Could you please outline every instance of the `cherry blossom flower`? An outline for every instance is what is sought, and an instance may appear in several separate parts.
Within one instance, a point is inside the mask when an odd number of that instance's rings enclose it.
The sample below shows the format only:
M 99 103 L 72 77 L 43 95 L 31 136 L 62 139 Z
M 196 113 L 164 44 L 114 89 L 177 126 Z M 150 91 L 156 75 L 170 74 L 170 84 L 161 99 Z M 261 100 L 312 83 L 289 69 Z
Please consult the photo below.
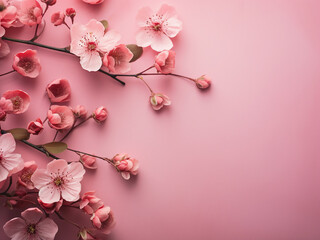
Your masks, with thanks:
M 24 1 L 20 1 L 20 7 L 18 11 L 18 17 L 21 23 L 25 24 L 23 25 L 33 26 L 41 23 L 42 17 L 42 9 L 39 3 L 35 0 L 22 0 Z
M 31 78 L 36 78 L 39 74 L 41 70 L 40 60 L 37 56 L 37 52 L 38 51 L 29 49 L 27 50 L 19 53 L 15 55 L 13 65 L 13 69 L 23 76 Z
M 101 123 L 107 119 L 108 115 L 108 113 L 106 108 L 102 106 L 99 107 L 95 110 L 93 114 L 93 118 L 99 123 Z
M 100 55 L 103 55 L 111 50 L 115 47 L 117 43 L 120 39 L 120 35 L 113 31 L 108 31 L 105 35 L 105 29 L 102 23 L 92 18 L 87 25 L 74 24 L 71 28 L 71 45 L 70 52 L 80 57 L 80 63 L 83 69 L 90 71 L 97 71 L 101 68 L 102 64 L 102 60 Z
M 110 207 L 106 206 L 103 206 L 93 213 L 91 219 L 93 226 L 103 233 L 105 234 L 109 234 L 114 226 L 115 224 L 113 212 L 112 212 Z
M 13 105 L 12 101 L 7 99 L 3 97 L 1 97 L 0 100 L 0 121 L 4 121 L 6 118 L 7 113 L 9 113 L 13 111 Z
M 27 130 L 30 134 L 37 135 L 43 130 L 43 123 L 40 118 L 38 118 L 34 121 L 32 121 L 28 124 L 27 129 Z
M 34 187 L 32 180 L 31 182 L 31 177 L 38 167 L 36 163 L 34 161 L 24 162 L 24 167 L 20 173 L 19 174 L 18 179 L 18 183 L 22 186 L 30 190 L 35 188 Z
M 163 74 L 168 74 L 173 72 L 175 67 L 175 52 L 171 50 L 166 50 L 164 51 L 163 51 L 156 56 L 155 62 L 155 66 L 158 72 L 165 73 Z
M 103 59 L 103 64 L 108 68 L 111 73 L 115 73 L 122 74 L 127 72 L 131 69 L 129 63 L 133 56 L 133 53 L 127 48 L 125 44 L 121 44 L 112 49 L 107 55 L 106 53 Z
M 195 82 L 198 88 L 201 89 L 205 89 L 209 88 L 211 84 L 211 80 L 205 75 L 204 75 L 200 77 L 195 80 Z
M 50 218 L 45 217 L 42 211 L 37 208 L 29 208 L 21 213 L 22 218 L 18 217 L 12 219 L 6 223 L 3 227 L 5 234 L 13 240 L 34 240 L 38 239 L 45 240 L 53 240 L 55 236 L 58 231 L 58 227 L 54 221 Z
M 14 153 L 13 153 L 16 147 L 16 143 L 14 139 L 12 134 L 8 133 L 7 134 L 1 135 L 0 138 L 0 182 L 4 181 L 8 177 L 13 174 L 22 170 L 24 166 L 24 162 L 20 154 Z
M 105 1 L 103 0 L 83 0 L 83 2 L 95 5 L 95 4 L 99 4 Z
M 174 37 L 179 33 L 182 28 L 182 22 L 178 19 L 174 8 L 168 5 L 163 4 L 159 10 L 155 13 L 148 7 L 144 7 L 138 12 L 137 19 L 139 30 L 136 36 L 137 45 L 143 47 L 151 46 L 153 50 L 160 52 L 164 50 L 169 50 L 174 46 L 170 38 Z
M 82 105 L 78 105 L 73 109 L 73 113 L 74 113 L 76 118 L 86 118 L 87 114 L 87 112 L 86 108 Z
M 11 101 L 12 102 L 13 110 L 7 113 L 17 114 L 20 114 L 26 112 L 30 104 L 30 96 L 25 92 L 21 90 L 12 90 L 4 93 L 3 96 L 6 99 Z
M 92 214 L 100 208 L 104 206 L 104 204 L 101 199 L 95 196 L 95 192 L 94 191 L 90 191 L 83 194 L 80 201 L 79 206 L 80 209 L 83 209 L 84 212 L 90 215 Z
M 61 11 L 57 12 L 56 12 L 51 15 L 51 23 L 55 24 L 54 25 L 54 26 L 58 26 L 63 24 L 65 20 L 65 13 Z
M 69 81 L 65 79 L 58 79 L 53 81 L 47 86 L 46 91 L 51 102 L 52 103 L 57 103 L 66 102 L 70 101 L 71 97 L 71 87 Z
M 168 96 L 165 95 L 160 93 L 152 93 L 152 95 L 150 97 L 150 101 L 151 105 L 154 110 L 159 110 L 163 108 L 164 106 L 168 106 L 171 105 L 171 102 Z
M 17 15 L 17 8 L 14 6 L 10 5 L 2 0 L 0 0 L 0 36 L 3 36 L 5 32 L 5 29 L 3 28 L 9 28 L 14 25 Z
M 92 169 L 97 169 L 97 166 L 95 166 L 96 160 L 96 158 L 88 155 L 81 155 L 80 160 L 85 168 Z
M 120 153 L 122 154 L 118 154 L 113 157 L 112 160 L 116 168 L 120 171 L 123 178 L 127 180 L 130 179 L 130 174 L 133 175 L 138 175 L 139 161 L 125 153 Z
M 51 127 L 58 130 L 71 128 L 75 120 L 75 118 L 71 108 L 66 106 L 52 105 L 48 111 L 48 113 L 47 115 L 50 127 Z
M 63 204 L 63 199 L 61 199 L 57 202 L 53 203 L 46 203 L 42 202 L 38 197 L 38 202 L 45 211 L 47 214 L 51 214 L 55 212 L 55 211 L 59 211 L 61 207 Z
M 54 160 L 47 165 L 47 169 L 37 169 L 32 176 L 31 179 L 37 189 L 39 189 L 39 197 L 42 202 L 50 204 L 51 203 L 58 202 L 61 198 L 67 201 L 77 201 L 79 198 L 79 194 L 81 190 L 81 185 L 80 183 L 84 175 L 85 171 L 81 163 L 75 162 L 68 164 L 66 160 L 58 159 L 59 160 Z

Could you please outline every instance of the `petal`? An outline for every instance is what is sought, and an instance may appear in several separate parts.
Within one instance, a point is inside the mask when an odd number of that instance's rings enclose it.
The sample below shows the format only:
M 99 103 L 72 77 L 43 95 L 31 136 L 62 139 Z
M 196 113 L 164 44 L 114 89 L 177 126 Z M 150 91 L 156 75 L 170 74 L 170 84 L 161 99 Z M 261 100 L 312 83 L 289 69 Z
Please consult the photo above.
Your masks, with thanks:
M 39 193 L 39 197 L 42 202 L 50 204 L 50 203 L 54 203 L 59 201 L 60 199 L 60 190 L 53 184 L 49 184 L 45 186 L 40 188 Z
M 49 173 L 55 173 L 59 174 L 63 172 L 68 166 L 68 164 L 66 160 L 62 159 L 57 159 L 59 160 L 54 160 L 50 162 L 47 166 L 47 169 Z
M 170 38 L 163 33 L 158 33 L 153 39 L 152 43 L 151 44 L 151 48 L 156 51 L 160 52 L 164 50 L 170 50 L 173 46 L 173 44 Z
M 7 178 L 9 174 L 8 170 L 5 168 L 0 164 L 0 182 L 1 182 L 7 179 Z
M 23 163 L 23 161 L 20 154 L 6 154 L 3 159 L 2 162 L 3 167 L 10 171 L 19 166 L 21 166 L 21 163 Z
M 130 178 L 130 173 L 128 172 L 121 172 L 122 177 L 126 180 L 129 180 Z
M 78 182 L 70 182 L 72 183 L 68 183 L 64 184 L 64 189 L 62 189 L 61 194 L 63 199 L 70 202 L 77 201 L 79 199 L 79 195 L 81 190 L 81 184 Z
M 85 170 L 82 164 L 78 162 L 72 162 L 74 163 L 70 163 L 65 170 L 64 175 L 65 173 L 69 181 L 76 181 L 80 182 L 82 180 L 84 173 L 85 175 Z
M 85 25 L 86 29 L 86 32 L 92 32 L 94 36 L 98 38 L 98 39 L 103 37 L 105 29 L 102 23 L 94 19 L 92 19 L 88 22 L 89 23 Z
M 36 188 L 39 189 L 47 185 L 51 182 L 52 182 L 52 179 L 50 175 L 47 170 L 42 169 L 38 169 L 32 174 L 31 179 L 31 180 Z
M 2 37 L 5 33 L 5 29 L 0 25 L 0 37 Z
M 58 227 L 56 223 L 51 219 L 49 218 L 45 218 L 45 219 L 38 223 L 36 227 L 37 233 L 41 239 L 49 240 L 53 240 L 55 236 L 58 231 Z
M 8 237 L 13 237 L 17 234 L 24 231 L 26 227 L 26 223 L 22 218 L 16 217 L 18 218 L 14 218 L 7 222 L 3 227 L 4 231 Z
M 155 35 L 153 31 L 150 31 L 143 28 L 141 28 L 138 32 L 136 36 L 136 41 L 137 45 L 141 47 L 145 47 L 150 46 L 153 41 L 154 35 Z
M 0 39 L 0 58 L 7 56 L 10 52 L 10 49 L 8 44 Z
M 29 223 L 34 224 L 38 223 L 43 216 L 43 212 L 40 209 L 36 208 L 29 208 L 21 213 L 21 216 L 25 219 L 26 223 Z
M 164 30 L 165 34 L 171 38 L 175 37 L 182 29 L 182 23 L 179 19 L 175 18 L 171 18 L 166 21 L 166 23 L 167 23 L 164 28 Z
M 136 19 L 137 23 L 140 27 L 143 27 L 148 25 L 147 22 L 150 17 L 152 17 L 153 13 L 152 9 L 149 7 L 145 7 L 141 8 L 138 12 Z
M 22 239 L 26 240 L 30 240 L 29 236 L 26 231 L 19 231 L 21 232 L 17 232 L 11 240 L 22 240 Z M 39 239 L 34 239 L 37 240 Z
M 102 64 L 102 60 L 98 52 L 90 52 L 92 53 L 87 53 L 81 57 L 80 62 L 82 68 L 90 72 L 91 71 L 97 71 L 101 68 Z
M 176 17 L 177 15 L 175 8 L 169 5 L 165 4 L 163 4 L 157 12 L 157 14 L 161 16 L 162 15 L 164 19 L 167 19 L 172 17 Z
M 118 33 L 114 31 L 109 31 L 102 37 L 104 38 L 99 39 L 99 43 L 98 48 L 103 52 L 107 52 L 113 49 L 117 44 L 120 40 L 121 39 L 121 35 Z
M 0 138 L 0 147 L 4 155 L 7 153 L 10 153 L 14 151 L 16 147 L 16 143 L 12 134 L 10 133 L 6 133 L 8 134 L 1 135 Z

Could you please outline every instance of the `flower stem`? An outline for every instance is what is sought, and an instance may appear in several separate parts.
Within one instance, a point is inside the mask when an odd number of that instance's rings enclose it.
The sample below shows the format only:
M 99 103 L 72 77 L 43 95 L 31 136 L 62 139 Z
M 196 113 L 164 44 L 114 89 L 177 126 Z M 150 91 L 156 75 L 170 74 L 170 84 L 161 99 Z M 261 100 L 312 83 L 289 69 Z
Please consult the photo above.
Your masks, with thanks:
M 90 156 L 106 161 L 114 166 L 114 165 L 111 159 L 104 157 L 99 156 L 92 154 L 84 152 L 78 150 L 70 149 L 72 148 L 67 148 L 67 150 L 74 152 L 78 154 L 81 154 Z
M 178 74 L 170 73 L 144 73 L 148 70 L 152 68 L 150 68 L 140 73 L 134 74 L 113 74 L 113 76 L 117 77 L 121 76 L 122 77 L 130 77 L 147 76 L 173 76 L 182 78 L 193 81 L 194 83 L 195 79 L 193 79 L 193 78 Z
M 38 31 L 40 24 L 37 24 L 35 30 L 34 37 L 29 41 L 33 42 L 39 38 L 43 31 L 38 35 Z M 42 17 L 43 18 L 47 11 L 49 7 L 49 5 L 46 5 L 45 11 L 43 12 Z
M 145 80 L 141 77 L 136 77 L 142 80 L 143 82 L 147 87 L 149 89 L 152 95 L 154 93 L 150 86 L 149 86 Z
M 60 143 L 61 142 L 66 138 L 69 136 L 74 129 L 80 126 L 91 118 L 92 118 L 92 114 L 91 116 L 87 118 L 78 124 L 76 126 L 76 120 L 74 123 L 72 127 L 64 137 L 60 139 Z
M 1 192 L 0 195 L 6 195 L 7 197 L 7 192 L 8 192 L 12 184 L 12 176 L 10 176 L 9 180 L 9 184 L 5 191 Z
M 11 71 L 1 74 L 0 73 L 0 77 L 7 75 L 11 73 L 15 72 L 15 70 L 11 70 Z

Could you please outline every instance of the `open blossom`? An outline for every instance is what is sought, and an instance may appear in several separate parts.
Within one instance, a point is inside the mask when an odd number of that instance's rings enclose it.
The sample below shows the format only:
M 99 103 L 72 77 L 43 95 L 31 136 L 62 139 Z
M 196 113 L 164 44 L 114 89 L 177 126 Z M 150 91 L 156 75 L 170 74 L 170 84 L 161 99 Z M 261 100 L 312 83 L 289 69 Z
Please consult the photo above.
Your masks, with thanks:
M 29 49 L 27 50 L 19 53 L 15 55 L 13 65 L 13 69 L 23 76 L 31 78 L 36 78 L 39 74 L 41 70 L 40 60 L 37 56 L 37 52 L 38 51 Z
M 133 56 L 133 53 L 127 48 L 125 44 L 121 44 L 112 49 L 107 55 L 106 53 L 103 59 L 103 64 L 108 68 L 111 73 L 115 73 L 122 74 L 127 72 L 130 70 L 130 66 L 129 62 L 130 62 Z
M 106 120 L 108 116 L 108 113 L 106 108 L 102 106 L 99 107 L 95 110 L 93 114 L 93 118 L 99 123 L 100 123 Z
M 65 106 L 53 105 L 52 105 L 48 111 L 48 113 L 47 115 L 50 127 L 51 127 L 58 130 L 71 128 L 75 120 L 74 115 L 70 107 Z
M 44 213 L 40 209 L 36 208 L 29 208 L 21 213 L 22 218 L 18 217 L 12 219 L 6 223 L 3 227 L 5 234 L 13 240 L 35 240 L 39 239 L 44 240 L 54 240 L 55 236 L 58 231 L 58 227 L 54 221 L 50 218 L 45 217 Z
M 169 98 L 169 97 L 163 94 L 157 93 L 152 93 L 152 95 L 150 97 L 150 101 L 151 105 L 154 110 L 159 110 L 163 108 L 164 106 L 168 106 L 172 103 L 171 102 Z
M 148 7 L 144 7 L 138 12 L 137 19 L 139 30 L 136 36 L 137 45 L 143 47 L 151 46 L 153 50 L 160 52 L 164 50 L 169 50 L 174 46 L 170 38 L 174 37 L 179 33 L 182 28 L 182 22 L 178 19 L 174 8 L 168 5 L 163 4 L 159 10 L 155 13 Z
M 68 164 L 66 160 L 60 159 L 51 161 L 47 166 L 47 169 L 37 169 L 32 176 L 31 179 L 37 189 L 39 189 L 39 197 L 42 202 L 47 203 L 51 203 L 58 202 L 61 198 L 67 201 L 77 201 L 79 198 L 79 194 L 81 190 L 81 181 L 85 172 L 85 171 L 81 163 L 75 162 Z
M 34 121 L 32 121 L 28 124 L 27 129 L 27 130 L 30 134 L 37 135 L 43 130 L 43 123 L 40 118 L 38 118 Z
M 87 112 L 86 108 L 82 105 L 78 105 L 74 108 L 73 109 L 73 113 L 74 113 L 76 118 L 86 118 L 87 114 Z
M 90 71 L 97 71 L 101 68 L 102 64 L 102 59 L 100 55 L 104 55 L 115 47 L 121 36 L 117 33 L 113 31 L 109 31 L 105 34 L 105 29 L 102 23 L 92 18 L 87 25 L 74 24 L 71 28 L 71 39 L 70 52 L 80 57 L 80 63 L 83 69 Z
M 20 173 L 19 172 L 18 180 L 18 184 L 19 182 L 20 186 L 23 186 L 28 189 L 34 189 L 34 186 L 32 180 L 31 182 L 31 177 L 38 167 L 36 163 L 34 161 L 24 162 L 24 167 Z
M 116 168 L 120 171 L 123 178 L 127 180 L 130 179 L 130 174 L 133 175 L 138 175 L 139 161 L 125 153 L 120 153 L 122 154 L 118 154 L 113 157 L 112 160 Z
M 201 89 L 205 89 L 209 88 L 211 84 L 211 80 L 205 75 L 204 75 L 200 77 L 195 80 L 195 82 L 198 88 Z
M 24 166 L 24 162 L 20 154 L 14 153 L 13 153 L 16 147 L 16 143 L 12 135 L 13 134 L 8 133 L 7 134 L 1 135 L 0 138 L 0 182 L 4 181 L 9 176 L 17 172 L 22 170 Z
M 83 2 L 91 4 L 99 4 L 105 1 L 103 0 L 83 0 Z
M 9 113 L 13 111 L 13 105 L 12 101 L 3 97 L 1 97 L 0 100 L 0 121 L 4 121 L 6 118 L 7 113 Z
M 65 13 L 61 11 L 57 12 L 56 12 L 51 15 L 51 23 L 55 24 L 54 25 L 54 26 L 58 26 L 64 23 L 65 19 Z
M 171 50 L 167 50 L 163 51 L 156 56 L 155 62 L 155 66 L 158 72 L 166 74 L 172 73 L 174 71 L 175 65 L 175 52 Z
M 55 212 L 55 211 L 59 211 L 61 207 L 63 204 L 63 199 L 61 199 L 57 202 L 53 203 L 45 203 L 38 198 L 38 202 L 45 211 L 46 213 L 51 214 Z
M 17 114 L 20 114 L 26 112 L 30 104 L 30 96 L 25 92 L 21 90 L 10 90 L 6 92 L 3 95 L 4 98 L 11 101 L 12 102 L 13 110 L 7 113 Z
M 20 1 L 20 7 L 18 11 L 18 17 L 21 23 L 25 24 L 23 25 L 33 26 L 41 23 L 42 17 L 42 9 L 39 3 L 35 0 L 22 0 L 24 1 Z
M 92 169 L 96 169 L 97 167 L 96 165 L 95 167 L 96 159 L 97 158 L 87 155 L 81 155 L 80 160 L 81 161 L 85 168 Z
M 70 101 L 71 97 L 71 87 L 69 81 L 65 79 L 58 79 L 53 81 L 47 86 L 46 91 L 51 102 L 52 103 L 58 103 Z
M 2 0 L 0 0 L 0 36 L 2 35 L 3 37 L 5 29 L 3 28 L 9 28 L 14 25 L 17 15 L 17 8 L 14 6 L 10 5 Z

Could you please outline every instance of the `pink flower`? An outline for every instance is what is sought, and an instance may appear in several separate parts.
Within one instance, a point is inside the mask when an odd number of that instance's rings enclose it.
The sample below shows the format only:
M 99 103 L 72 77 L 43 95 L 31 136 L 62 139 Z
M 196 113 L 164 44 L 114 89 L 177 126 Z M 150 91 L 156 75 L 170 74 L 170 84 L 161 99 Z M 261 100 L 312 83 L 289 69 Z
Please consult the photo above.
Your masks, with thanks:
M 16 114 L 20 114 L 26 112 L 30 104 L 30 96 L 25 92 L 21 90 L 12 90 L 4 93 L 3 96 L 6 99 L 11 101 L 13 106 L 13 111 L 7 112 L 9 113 Z
M 158 72 L 165 73 L 163 74 L 168 74 L 173 72 L 175 67 L 175 52 L 171 50 L 167 51 L 163 51 L 156 56 L 155 62 L 155 66 Z
M 21 213 L 22 218 L 18 217 L 12 219 L 6 223 L 3 227 L 5 234 L 13 240 L 34 240 L 38 239 L 47 240 L 53 240 L 55 236 L 58 231 L 58 227 L 55 222 L 51 219 L 45 217 L 42 211 L 37 208 L 29 208 Z
M 48 114 L 47 114 L 50 127 L 51 127 L 58 130 L 71 128 L 75 120 L 74 115 L 70 107 L 64 106 L 52 105 L 48 111 Z
M 0 121 L 5 121 L 7 113 L 9 113 L 13 111 L 13 105 L 12 101 L 7 99 L 3 97 L 1 97 L 0 100 Z
M 33 26 L 41 23 L 42 17 L 42 9 L 39 3 L 35 0 L 22 0 L 24 1 L 20 1 L 20 7 L 18 13 L 18 17 L 21 23 L 25 24 L 23 25 Z
M 58 79 L 53 81 L 47 86 L 46 90 L 51 103 L 57 103 L 66 102 L 70 101 L 71 97 L 71 87 L 68 80 L 64 79 Z
M 106 120 L 108 116 L 108 113 L 106 108 L 102 106 L 99 107 L 95 110 L 93 114 L 93 118 L 99 123 L 100 123 Z
M 130 157 L 129 155 L 125 153 L 121 153 L 114 156 L 112 159 L 113 162 L 115 167 L 120 171 L 123 178 L 127 180 L 130 179 L 130 174 L 135 175 L 137 175 L 139 166 L 139 161 L 134 158 Z
M 61 198 L 58 202 L 52 203 L 46 203 L 42 202 L 38 197 L 38 202 L 45 211 L 46 213 L 51 214 L 55 212 L 56 211 L 58 212 L 63 204 L 63 200 Z
M 41 0 L 41 2 L 45 3 L 50 6 L 54 5 L 55 3 L 56 5 L 56 0 Z
M 154 14 L 152 10 L 148 7 L 144 7 L 138 12 L 137 19 L 138 24 L 140 28 L 136 36 L 137 45 L 143 47 L 151 46 L 153 50 L 160 52 L 164 50 L 169 50 L 174 46 L 170 38 L 174 37 L 179 33 L 182 28 L 182 22 L 178 19 L 174 8 L 168 5 L 163 4 L 159 10 Z
M 115 224 L 113 213 L 110 208 L 111 207 L 105 206 L 100 208 L 95 212 L 94 212 L 91 218 L 92 223 L 95 228 L 99 229 L 102 233 L 107 234 L 109 234 L 114 226 Z
M 51 23 L 55 24 L 54 25 L 54 26 L 58 26 L 64 23 L 65 19 L 65 13 L 61 11 L 60 12 L 56 12 L 52 14 L 51 19 Z
M 88 155 L 81 155 L 80 161 L 82 162 L 85 168 L 92 169 L 97 169 L 97 166 L 95 166 L 96 160 L 96 158 Z
M 66 11 L 66 16 L 71 18 L 72 25 L 74 23 L 74 19 L 76 15 L 76 12 L 74 8 L 67 8 Z
M 103 0 L 83 0 L 83 2 L 91 4 L 95 5 L 93 4 L 99 4 L 105 1 Z
M 94 191 L 90 191 L 85 193 L 84 193 L 81 198 L 80 205 L 79 203 L 79 208 L 84 210 L 84 212 L 90 215 L 97 211 L 100 208 L 104 206 L 104 205 L 101 199 L 95 196 L 95 192 Z
M 38 118 L 34 121 L 32 121 L 28 124 L 27 129 L 30 134 L 37 135 L 43 130 L 43 123 L 40 118 Z
M 100 55 L 103 55 L 111 50 L 115 47 L 117 43 L 120 39 L 120 35 L 113 31 L 108 31 L 105 35 L 105 29 L 102 23 L 94 19 L 91 19 L 88 24 L 84 25 L 74 24 L 71 28 L 71 45 L 70 52 L 80 57 L 80 63 L 83 69 L 90 71 L 97 71 L 101 68 L 102 64 L 102 60 Z
M 2 27 L 9 28 L 14 25 L 14 23 L 16 20 L 17 13 L 17 9 L 16 7 L 11 5 L 5 4 L 0 0 L 0 36 L 2 35 L 3 37 L 5 29 Z M 2 9 L 4 10 L 1 10 Z
M 205 89 L 209 88 L 211 84 L 211 80 L 205 75 L 204 75 L 200 77 L 195 80 L 195 82 L 198 88 L 201 89 Z
M 112 49 L 107 55 L 106 53 L 103 59 L 103 64 L 108 68 L 111 73 L 118 73 L 120 74 L 128 72 L 130 69 L 130 65 L 129 63 L 133 56 L 133 53 L 127 48 L 125 44 L 121 44 Z
M 37 169 L 32 176 L 31 179 L 37 189 L 39 189 L 39 197 L 42 202 L 47 203 L 51 203 L 58 202 L 61 197 L 65 200 L 70 202 L 79 200 L 79 194 L 81 190 L 81 186 L 80 182 L 82 179 L 85 171 L 81 163 L 75 162 L 68 164 L 66 160 L 59 159 L 51 161 L 47 166 L 47 169 Z
M 31 182 L 31 177 L 38 167 L 36 163 L 34 161 L 24 162 L 24 167 L 22 171 L 19 173 L 18 182 L 20 185 L 28 189 L 34 189 L 34 186 L 32 180 Z
M 16 147 L 16 143 L 12 135 L 13 134 L 8 133 L 7 134 L 1 135 L 0 138 L 0 182 L 4 181 L 8 177 L 13 174 L 22 170 L 24 166 L 24 162 L 20 154 L 14 153 L 13 153 Z
M 13 65 L 13 69 L 23 76 L 31 78 L 35 78 L 39 75 L 41 68 L 40 61 L 38 57 L 37 56 L 37 52 L 38 51 L 29 49 L 27 50 L 19 53 L 15 55 Z
M 76 118 L 86 118 L 87 114 L 87 112 L 86 108 L 82 105 L 77 105 L 73 110 L 74 115 L 75 113 Z
M 163 108 L 165 106 L 169 106 L 171 104 L 171 100 L 170 102 L 169 97 L 163 94 L 157 93 L 152 93 L 152 95 L 150 97 L 150 101 L 151 105 L 154 110 L 159 110 Z

